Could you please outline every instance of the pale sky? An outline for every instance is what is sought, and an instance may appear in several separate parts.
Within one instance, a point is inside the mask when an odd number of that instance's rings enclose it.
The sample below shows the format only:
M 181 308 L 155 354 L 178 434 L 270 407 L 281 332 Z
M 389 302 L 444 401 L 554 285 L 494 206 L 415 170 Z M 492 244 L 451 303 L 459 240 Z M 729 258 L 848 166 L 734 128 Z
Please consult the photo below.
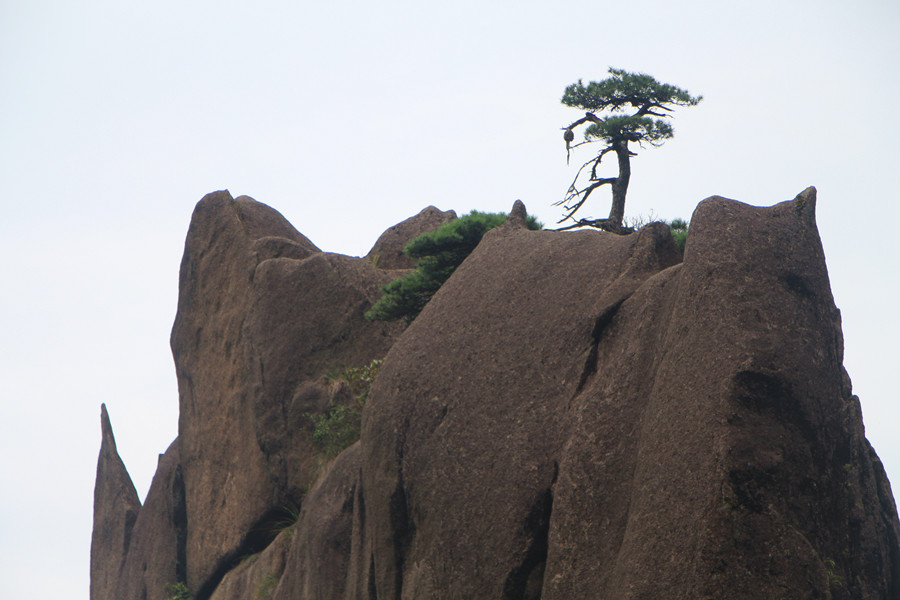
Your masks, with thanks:
M 705 2 L 487 2 L 229 2 L 0 0 L 0 333 L 0 445 L 0 598 L 87 600 L 93 487 L 100 438 L 100 403 L 107 404 L 121 455 L 143 500 L 159 457 L 176 435 L 178 397 L 168 338 L 175 312 L 179 263 L 193 206 L 204 194 L 221 188 L 270 204 L 323 250 L 363 256 L 383 230 L 432 204 L 442 209 L 508 211 L 517 197 L 550 227 L 562 214 L 552 203 L 563 197 L 581 154 L 567 168 L 560 128 L 581 115 L 558 102 L 567 83 L 603 78 L 609 66 L 641 71 L 705 97 L 699 106 L 674 112 L 675 139 L 634 159 L 626 215 L 688 218 L 699 200 L 716 194 L 763 206 L 792 198 L 810 184 L 818 188 L 818 220 L 836 303 L 842 312 L 847 367 L 861 401 L 867 434 L 897 488 L 900 484 L 900 412 L 896 382 L 900 242 L 895 223 L 900 195 L 896 182 L 900 123 L 891 112 L 900 92 L 900 6 L 896 0 Z M 595 193 L 584 216 L 606 216 L 610 196 Z

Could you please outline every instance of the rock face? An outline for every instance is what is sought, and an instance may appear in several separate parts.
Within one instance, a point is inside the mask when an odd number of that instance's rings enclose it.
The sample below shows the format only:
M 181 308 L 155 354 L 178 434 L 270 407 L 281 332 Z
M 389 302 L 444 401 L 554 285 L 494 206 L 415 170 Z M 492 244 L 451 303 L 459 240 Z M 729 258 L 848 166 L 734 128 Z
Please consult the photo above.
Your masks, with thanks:
M 627 237 L 585 231 L 568 234 L 513 228 L 488 232 L 476 250 L 443 286 L 390 352 L 370 397 L 362 441 L 364 457 L 363 486 L 377 597 L 515 598 L 531 588 L 541 589 L 537 577 L 547 559 L 547 536 L 561 454 L 570 424 L 568 408 L 587 384 L 596 359 L 595 341 L 620 305 L 648 278 L 678 262 L 678 252 L 664 224 L 657 224 Z
M 695 213 L 683 265 L 676 265 L 669 235 L 655 225 L 629 237 L 516 230 L 490 232 L 391 350 L 370 396 L 362 440 L 365 537 L 371 559 L 370 582 L 380 598 L 827 598 L 888 598 L 900 595 L 900 531 L 888 481 L 864 438 L 858 405 L 842 369 L 842 338 L 814 219 L 815 190 L 807 190 L 794 201 L 759 209 L 721 198 L 704 200 Z
M 185 556 L 186 514 L 184 502 L 184 486 L 178 454 L 178 444 L 177 439 L 159 459 L 158 468 L 150 487 L 146 500 L 139 513 L 132 534 L 132 543 L 127 551 L 115 590 L 114 598 L 137 599 L 166 598 L 170 596 L 167 586 L 175 582 L 185 581 Z
M 398 324 L 370 323 L 362 317 L 391 277 L 367 261 L 322 252 L 272 209 L 245 197 L 234 199 L 225 191 L 206 196 L 196 207 L 187 237 L 181 269 L 178 311 L 171 338 L 180 392 L 179 446 L 184 482 L 187 519 L 186 575 L 189 588 L 200 597 L 210 594 L 221 577 L 245 555 L 268 543 L 267 536 L 257 534 L 282 506 L 301 503 L 303 490 L 313 483 L 313 464 L 308 413 L 327 408 L 308 404 L 304 384 L 335 368 L 363 365 L 384 356 L 401 329 Z
M 411 269 L 415 267 L 416 261 L 404 254 L 403 249 L 409 242 L 420 234 L 436 229 L 445 223 L 458 218 L 454 211 L 441 211 L 433 206 L 429 206 L 416 215 L 386 230 L 379 238 L 366 257 L 380 268 L 385 269 Z
M 518 202 L 507 224 L 489 232 L 409 327 L 366 322 L 361 316 L 393 275 L 365 260 L 323 253 L 267 206 L 219 192 L 198 203 L 186 243 L 178 314 L 172 336 L 181 399 L 180 435 L 166 455 L 142 510 L 115 450 L 105 411 L 92 549 L 92 600 L 155 597 L 161 577 L 187 581 L 196 600 L 486 598 L 510 600 L 593 598 L 778 598 L 887 599 L 900 597 L 900 525 L 889 483 L 864 433 L 860 408 L 842 364 L 842 337 L 815 222 L 815 190 L 810 188 L 791 201 L 760 209 L 715 196 L 700 203 L 694 215 L 683 261 L 666 227 L 655 223 L 628 237 L 593 231 L 530 231 L 521 224 L 524 207 Z M 316 476 L 308 415 L 326 411 L 331 398 L 320 379 L 328 369 L 359 366 L 386 355 L 363 415 L 362 437 Z M 397 268 L 384 251 L 421 232 L 421 219 L 439 226 L 441 211 L 427 209 L 376 243 L 379 267 Z M 122 574 L 144 586 L 123 587 Z M 299 507 L 287 524 L 285 506 Z

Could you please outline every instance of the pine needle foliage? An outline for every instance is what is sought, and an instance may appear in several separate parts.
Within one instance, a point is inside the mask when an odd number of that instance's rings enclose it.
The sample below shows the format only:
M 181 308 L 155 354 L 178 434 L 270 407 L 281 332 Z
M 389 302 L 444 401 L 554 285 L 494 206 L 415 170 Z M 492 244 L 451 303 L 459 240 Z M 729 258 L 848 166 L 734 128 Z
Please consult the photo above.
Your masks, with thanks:
M 176 582 L 178 583 L 167 584 L 166 588 L 170 595 L 164 600 L 194 600 L 187 586 L 184 582 Z
M 566 88 L 562 101 L 566 105 L 594 112 L 606 110 L 614 112 L 625 110 L 629 108 L 647 106 L 645 114 L 652 108 L 661 108 L 667 110 L 665 105 L 692 106 L 702 100 L 702 96 L 692 97 L 688 91 L 670 84 L 662 83 L 648 74 L 631 72 L 617 68 L 609 68 L 610 77 L 598 82 L 592 81 L 586 85 L 580 80 Z
M 682 255 L 684 254 L 685 247 L 689 226 L 688 222 L 681 218 L 677 218 L 667 223 L 669 227 L 674 240 Z
M 507 217 L 504 213 L 487 213 L 474 210 L 460 218 L 446 223 L 436 230 L 424 233 L 412 240 L 403 250 L 407 255 L 418 260 L 416 270 L 384 286 L 382 296 L 365 315 L 367 319 L 389 321 L 403 319 L 408 323 L 416 317 L 440 287 L 475 248 L 487 231 L 504 223 Z M 527 228 L 534 230 L 539 229 L 543 226 L 535 217 L 528 215 Z

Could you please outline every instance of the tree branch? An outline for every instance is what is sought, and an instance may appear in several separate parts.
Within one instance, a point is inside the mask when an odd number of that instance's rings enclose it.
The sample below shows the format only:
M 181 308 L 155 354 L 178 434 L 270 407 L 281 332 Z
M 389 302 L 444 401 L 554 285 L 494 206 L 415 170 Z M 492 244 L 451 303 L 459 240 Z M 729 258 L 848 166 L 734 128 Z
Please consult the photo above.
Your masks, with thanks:
M 578 192 L 575 185 L 581 172 L 586 168 L 588 164 L 592 162 L 594 159 L 590 160 L 585 163 L 580 167 L 568 189 L 565 197 L 561 200 L 554 203 L 553 202 L 553 206 L 557 206 L 562 205 L 572 198 L 576 196 Z
M 583 118 L 579 119 L 563 129 L 570 130 L 586 122 L 599 123 L 600 119 L 591 112 L 587 112 Z
M 590 227 L 599 229 L 620 235 L 625 235 L 635 232 L 634 228 L 617 224 L 611 221 L 607 218 L 601 219 L 580 219 L 573 224 L 556 229 L 555 231 L 563 231 L 581 227 Z
M 591 180 L 598 180 L 596 173 L 597 168 L 600 164 L 603 157 L 607 153 L 616 150 L 612 145 L 610 145 L 599 153 L 595 159 L 592 159 L 593 165 L 591 172 Z
M 564 205 L 565 210 L 570 211 L 557 223 L 561 223 L 568 219 L 581 208 L 594 190 L 603 185 L 609 184 L 611 185 L 616 182 L 617 178 L 605 178 L 603 179 L 595 180 L 592 184 L 579 191 L 574 188 L 574 184 L 569 188 L 569 192 L 564 200 L 556 205 L 565 203 L 575 198 L 582 197 L 573 206 Z

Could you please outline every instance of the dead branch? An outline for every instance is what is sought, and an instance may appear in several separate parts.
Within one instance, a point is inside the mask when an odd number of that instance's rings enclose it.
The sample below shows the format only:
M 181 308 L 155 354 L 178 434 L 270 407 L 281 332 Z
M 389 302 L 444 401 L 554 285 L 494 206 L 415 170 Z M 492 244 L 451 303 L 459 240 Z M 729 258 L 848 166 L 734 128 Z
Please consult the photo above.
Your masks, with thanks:
M 553 231 L 562 231 L 569 230 L 581 227 L 590 227 L 606 231 L 620 235 L 625 235 L 635 232 L 634 228 L 620 225 L 610 221 L 607 217 L 602 219 L 580 219 L 573 224 L 559 228 Z

